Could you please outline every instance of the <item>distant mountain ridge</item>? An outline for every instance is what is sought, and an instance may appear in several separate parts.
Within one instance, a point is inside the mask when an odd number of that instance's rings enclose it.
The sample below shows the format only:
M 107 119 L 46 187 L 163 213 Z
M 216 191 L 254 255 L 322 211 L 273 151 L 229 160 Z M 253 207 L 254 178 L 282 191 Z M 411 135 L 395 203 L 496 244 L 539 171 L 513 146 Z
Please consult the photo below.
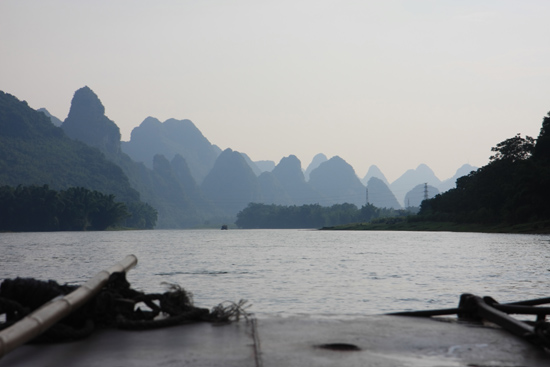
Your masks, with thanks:
M 338 156 L 335 156 L 319 164 L 319 166 L 311 171 L 309 183 L 312 187 L 324 197 L 322 204 L 327 206 L 342 203 L 349 203 L 354 204 L 359 208 L 366 203 L 365 198 L 365 188 L 358 178 L 352 166 Z
M 479 168 L 473 166 L 469 164 L 464 164 L 464 165 L 457 169 L 456 173 L 450 178 L 445 180 L 441 182 L 438 188 L 440 192 L 444 192 L 456 187 L 456 180 L 461 177 L 465 176 L 469 174 L 473 171 L 475 171 Z
M 228 215 L 234 215 L 239 211 L 243 209 L 251 202 L 257 202 L 261 200 L 260 187 L 255 174 L 241 153 L 232 150 L 228 148 L 222 152 L 217 159 L 212 169 L 205 178 L 201 185 L 201 190 L 213 203 L 224 211 Z
M 62 121 L 58 118 L 54 116 L 45 108 L 40 108 L 36 110 L 36 111 L 44 113 L 56 127 L 61 127 L 62 123 Z
M 405 207 L 420 207 L 422 201 L 426 199 L 430 199 L 434 197 L 440 193 L 438 189 L 430 185 L 424 184 L 419 184 L 409 191 L 405 196 Z
M 363 179 L 361 180 L 364 185 L 367 185 L 370 178 L 375 177 L 383 181 L 383 183 L 389 187 L 390 185 L 384 174 L 382 172 L 376 165 L 371 165 Z
M 193 123 L 193 122 L 187 119 L 181 120 L 171 119 L 161 122 L 157 119 L 152 117 L 147 117 L 140 125 L 132 130 L 130 142 L 122 142 L 122 150 L 136 161 L 143 162 L 146 166 L 151 167 L 153 158 L 156 154 L 161 154 L 171 160 L 176 154 L 180 154 L 187 162 L 192 175 L 199 184 L 213 167 L 216 159 L 221 152 L 220 148 L 210 143 L 208 140 Z
M 98 97 L 91 89 L 84 87 L 75 92 L 71 105 L 69 115 L 62 125 L 63 130 L 67 131 L 72 137 L 98 149 L 103 152 L 108 159 L 120 167 L 127 176 L 132 187 L 139 191 L 141 197 L 158 211 L 158 228 L 186 228 L 202 224 L 214 215 L 219 215 L 218 210 L 207 201 L 196 189 L 196 184 L 190 173 L 186 163 L 174 157 L 177 168 L 177 172 L 169 161 L 163 154 L 155 154 L 152 158 L 152 167 L 148 168 L 143 163 L 134 161 L 120 149 L 121 143 L 119 130 L 115 123 L 105 116 L 105 109 Z
M 277 165 L 271 161 L 252 161 L 247 154 L 227 149 L 223 151 L 208 140 L 190 120 L 167 119 L 164 123 L 150 116 L 132 131 L 132 138 L 127 142 L 121 142 L 119 127 L 105 115 L 105 109 L 98 97 L 89 87 L 83 87 L 75 92 L 68 118 L 60 125 L 67 135 L 88 145 L 99 149 L 126 178 L 133 191 L 137 190 L 142 199 L 155 207 L 159 213 L 158 228 L 186 228 L 217 223 L 231 223 L 237 213 L 251 202 L 286 205 L 320 204 L 326 206 L 348 202 L 360 207 L 368 202 L 376 206 L 397 209 L 404 207 L 405 197 L 419 185 L 427 183 L 432 187 L 452 187 L 457 178 L 476 168 L 465 164 L 452 178 L 441 182 L 429 167 L 422 164 L 414 170 L 409 170 L 390 185 L 381 170 L 373 164 L 362 181 L 358 178 L 352 166 L 339 156 L 329 159 L 322 153 L 317 154 L 304 171 L 301 162 L 295 155 L 284 156 Z M 53 122 L 56 118 L 43 109 L 39 114 L 44 121 Z M 49 134 L 56 134 L 50 122 L 47 128 Z M 37 167 L 34 177 L 40 177 L 44 175 Z M 12 130 L 3 130 L 0 135 L 8 136 Z M 23 128 L 24 134 L 30 134 L 30 129 Z M 402 196 L 401 203 L 397 201 L 397 196 Z
M 366 201 L 376 207 L 383 208 L 402 209 L 402 207 L 397 200 L 395 196 L 388 186 L 380 179 L 374 176 L 372 176 L 369 180 L 366 188 L 367 192 L 367 196 Z
M 151 228 L 157 220 L 157 216 L 153 208 L 140 201 L 140 194 L 131 185 L 128 178 L 120 167 L 107 159 L 99 150 L 80 141 L 70 139 L 61 128 L 54 126 L 47 114 L 31 109 L 25 101 L 20 101 L 15 97 L 0 91 L 0 185 L 16 186 L 21 185 L 27 186 L 34 185 L 40 186 L 47 185 L 52 189 L 61 190 L 80 187 L 99 192 L 106 195 L 114 195 L 114 201 L 123 202 L 133 216 L 125 220 L 125 224 L 137 228 Z M 82 205 L 86 205 L 86 197 L 81 197 Z
M 275 167 L 275 162 L 268 160 L 262 160 L 260 161 L 256 161 L 254 162 L 257 167 L 259 168 L 262 173 L 265 172 L 271 172 Z
M 120 151 L 120 143 L 121 135 L 118 126 L 111 120 L 105 116 L 105 109 L 98 97 L 89 87 L 85 86 L 75 92 L 68 116 L 62 124 L 61 127 L 70 138 L 81 141 L 91 146 L 96 147 L 109 154 L 118 154 Z
M 304 173 L 306 181 L 309 181 L 311 172 L 316 169 L 320 165 L 328 160 L 328 158 L 322 153 L 318 153 L 320 154 L 315 155 L 312 160 L 311 162 L 306 169 Z
M 25 185 L 49 185 L 54 189 L 64 189 L 76 186 L 81 186 L 107 194 L 115 194 L 119 200 L 139 200 L 139 193 L 131 188 L 127 178 L 118 166 L 106 160 L 100 152 L 83 143 L 69 139 L 60 127 L 55 127 L 44 113 L 31 109 L 26 102 L 20 101 L 14 96 L 0 91 L 0 184 L 16 186 L 20 184 Z
M 300 160 L 294 155 L 291 155 L 287 157 L 283 157 L 277 166 L 273 169 L 272 173 L 290 197 L 295 205 L 313 204 L 318 203 L 322 200 L 322 195 L 310 186 L 306 181 L 302 169 Z
M 405 206 L 406 205 L 404 201 L 406 194 L 416 186 L 421 183 L 427 183 L 432 186 L 436 187 L 440 185 L 441 181 L 437 178 L 432 170 L 426 164 L 421 164 L 415 169 L 410 169 L 393 182 L 390 184 L 390 188 L 396 197 L 401 206 Z

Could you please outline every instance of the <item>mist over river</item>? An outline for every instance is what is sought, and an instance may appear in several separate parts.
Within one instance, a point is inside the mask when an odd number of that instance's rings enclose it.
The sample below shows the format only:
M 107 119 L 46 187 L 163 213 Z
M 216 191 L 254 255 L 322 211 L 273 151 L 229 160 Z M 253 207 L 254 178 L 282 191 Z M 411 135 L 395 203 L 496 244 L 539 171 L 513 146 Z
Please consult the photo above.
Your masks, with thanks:
M 61 283 L 82 284 L 98 272 L 111 266 L 129 254 L 137 255 L 138 265 L 128 273 L 128 279 L 134 288 L 148 292 L 160 292 L 166 289 L 162 282 L 175 283 L 192 292 L 196 306 L 210 308 L 223 301 L 247 299 L 252 306 L 249 310 L 259 316 L 266 314 L 292 315 L 303 314 L 352 316 L 376 314 L 397 311 L 456 307 L 461 293 L 473 293 L 480 296 L 490 295 L 501 302 L 506 302 L 550 296 L 550 235 L 532 235 L 428 232 L 319 231 L 313 230 L 152 230 L 148 231 L 14 233 L 0 233 L 0 278 L 31 277 L 45 280 L 52 279 Z

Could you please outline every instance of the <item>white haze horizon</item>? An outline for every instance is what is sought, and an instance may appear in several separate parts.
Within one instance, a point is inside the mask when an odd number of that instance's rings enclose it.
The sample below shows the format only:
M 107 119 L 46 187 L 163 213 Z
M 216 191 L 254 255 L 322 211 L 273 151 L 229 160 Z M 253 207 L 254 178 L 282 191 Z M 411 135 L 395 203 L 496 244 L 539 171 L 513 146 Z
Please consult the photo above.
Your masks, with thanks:
M 492 147 L 518 133 L 537 138 L 543 118 L 550 109 L 550 22 L 550 2 L 543 0 L 415 0 L 341 0 L 219 1 L 141 0 L 93 1 L 51 0 L 4 0 L 0 2 L 0 89 L 28 102 L 32 108 L 43 108 L 64 121 L 75 91 L 85 86 L 93 89 L 105 107 L 107 116 L 118 125 L 125 142 L 134 128 L 150 115 L 160 121 L 190 119 L 212 144 L 245 153 L 254 161 L 269 160 L 276 163 L 291 153 L 300 159 L 304 170 L 317 153 L 340 157 L 351 165 L 360 179 L 375 164 L 391 183 L 408 170 L 426 163 L 441 181 L 451 177 L 464 164 L 481 167 L 488 163 Z

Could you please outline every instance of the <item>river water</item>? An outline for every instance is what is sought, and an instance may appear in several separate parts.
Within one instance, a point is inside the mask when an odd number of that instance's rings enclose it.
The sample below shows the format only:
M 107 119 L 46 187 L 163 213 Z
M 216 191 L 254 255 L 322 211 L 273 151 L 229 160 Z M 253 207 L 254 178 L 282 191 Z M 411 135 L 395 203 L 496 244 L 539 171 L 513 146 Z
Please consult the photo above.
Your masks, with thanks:
M 286 316 L 302 314 L 351 316 L 367 315 L 398 311 L 456 307 L 461 293 L 473 293 L 480 296 L 489 295 L 503 302 L 550 296 L 550 235 L 528 235 L 428 232 L 317 231 L 311 230 L 153 230 L 149 231 L 24 233 L 0 233 L 0 278 L 31 277 L 56 280 L 61 283 L 82 284 L 101 270 L 106 269 L 130 254 L 138 256 L 138 264 L 127 276 L 134 288 L 149 292 L 160 292 L 166 290 L 162 282 L 175 283 L 192 292 L 196 306 L 210 308 L 225 300 L 247 299 L 255 315 L 276 314 Z

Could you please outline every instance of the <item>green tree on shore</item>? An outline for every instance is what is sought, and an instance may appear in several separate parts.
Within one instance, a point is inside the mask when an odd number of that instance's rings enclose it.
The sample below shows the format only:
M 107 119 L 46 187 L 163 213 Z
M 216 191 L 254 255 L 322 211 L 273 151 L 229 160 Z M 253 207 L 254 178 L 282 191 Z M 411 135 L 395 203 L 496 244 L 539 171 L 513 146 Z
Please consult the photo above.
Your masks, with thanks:
M 6 186 L 0 187 L 0 231 L 67 231 L 104 230 L 108 228 L 124 225 L 126 220 L 132 218 L 136 224 L 134 228 L 153 228 L 156 222 L 156 212 L 152 207 L 140 202 L 132 203 L 132 208 L 136 212 L 131 212 L 124 203 L 115 201 L 115 195 L 108 195 L 81 187 L 73 187 L 59 192 L 51 189 L 47 185 L 39 186 L 34 185 L 28 186 L 20 185 L 16 187 Z
M 439 221 L 463 223 L 498 224 L 513 224 L 542 222 L 550 220 L 550 158 L 550 112 L 543 120 L 543 124 L 539 136 L 536 140 L 528 136 L 524 138 L 519 134 L 501 142 L 490 150 L 495 153 L 491 156 L 488 164 L 464 177 L 458 179 L 455 188 L 428 200 L 422 202 L 419 214 L 420 219 L 428 221 Z

